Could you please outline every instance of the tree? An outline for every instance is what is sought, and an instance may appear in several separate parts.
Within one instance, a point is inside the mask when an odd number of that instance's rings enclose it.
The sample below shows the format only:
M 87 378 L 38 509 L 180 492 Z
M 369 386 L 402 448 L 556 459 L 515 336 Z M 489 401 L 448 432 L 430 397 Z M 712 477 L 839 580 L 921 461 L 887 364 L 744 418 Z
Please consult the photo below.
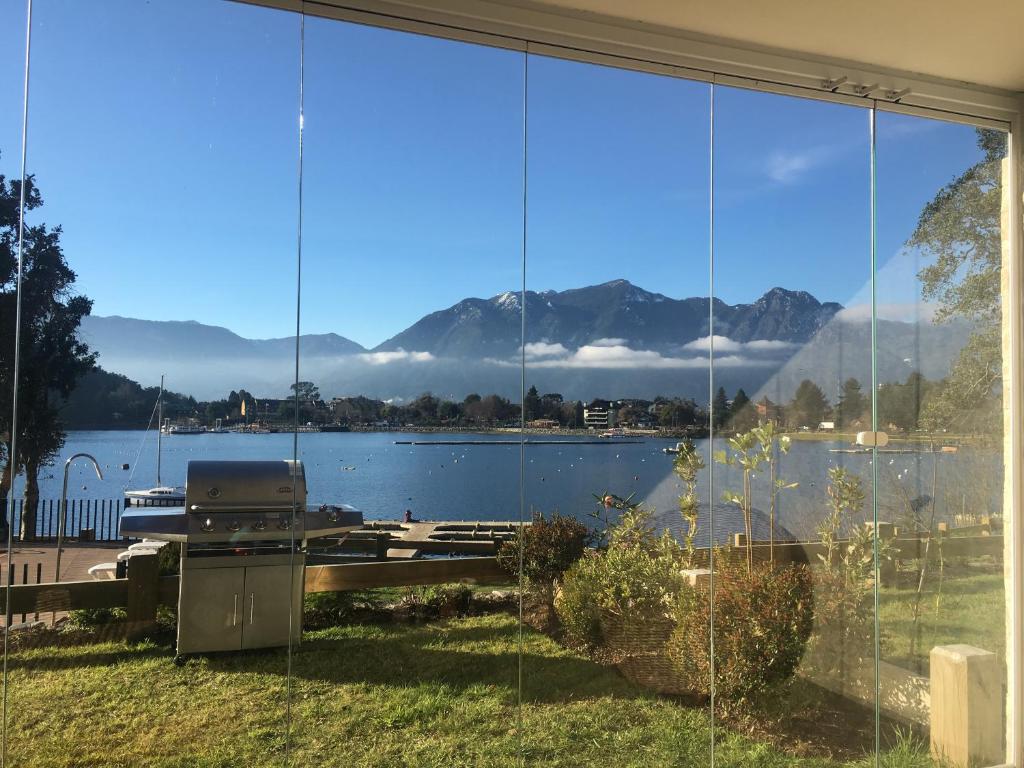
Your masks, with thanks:
M 523 408 L 525 420 L 530 421 L 540 418 L 542 405 L 540 396 L 536 387 L 532 385 L 525 395 Z
M 1001 278 L 1002 274 L 1001 185 L 1002 161 L 1006 154 L 1006 135 L 990 129 L 978 129 L 978 145 L 985 157 L 941 189 L 924 208 L 908 245 L 917 248 L 932 261 L 919 272 L 923 298 L 937 303 L 936 322 L 946 322 L 958 318 L 970 320 L 975 331 L 954 362 L 946 379 L 934 388 L 923 410 L 922 422 L 931 429 L 961 429 L 990 434 L 1001 434 L 1002 359 L 1001 342 Z
M 60 243 L 61 227 L 25 223 L 22 245 L 22 270 L 20 360 L 18 382 L 14 376 L 15 350 L 13 344 L 0 346 L 0 432 L 4 433 L 3 472 L 0 476 L 0 498 L 7 499 L 15 473 L 26 471 L 26 488 L 21 537 L 31 539 L 35 529 L 35 515 L 38 502 L 38 472 L 58 453 L 66 437 L 60 418 L 60 407 L 74 389 L 79 379 L 94 367 L 96 357 L 76 335 L 83 317 L 91 311 L 92 301 L 73 292 L 76 276 L 67 263 Z M 0 338 L 13 340 L 16 336 L 17 283 L 21 182 L 0 176 Z M 43 202 L 32 175 L 25 179 L 25 214 L 40 207 Z M 17 456 L 12 456 L 11 446 L 13 401 L 16 385 L 18 396 L 17 433 Z
M 712 402 L 712 406 L 711 411 L 712 415 L 713 427 L 718 429 L 724 426 L 728 420 L 730 411 L 727 395 L 723 387 L 720 386 Z
M 754 407 L 744 389 L 740 388 L 734 397 L 729 412 L 729 427 L 734 430 L 741 431 L 746 431 L 756 426 L 758 421 L 757 417 L 756 408 Z
M 318 389 L 314 383 L 309 381 L 299 381 L 290 386 L 293 396 L 297 398 L 300 403 L 305 403 L 314 404 L 320 400 L 320 394 Z
M 573 426 L 576 428 L 580 428 L 584 423 L 584 407 L 582 401 L 577 400 L 574 406 L 573 417 Z
M 829 403 L 822 390 L 809 379 L 804 379 L 798 387 L 788 409 L 788 419 L 791 426 L 798 427 L 808 426 L 815 427 L 822 421 L 829 407 Z
M 863 418 L 870 405 L 867 398 L 863 395 L 861 385 L 856 378 L 851 377 L 844 382 L 836 407 L 836 416 L 837 426 L 848 426 Z
M 932 385 L 918 372 L 912 372 L 904 383 L 888 383 L 880 385 L 878 392 L 878 419 L 880 425 L 891 425 L 906 432 L 918 429 L 923 405 Z

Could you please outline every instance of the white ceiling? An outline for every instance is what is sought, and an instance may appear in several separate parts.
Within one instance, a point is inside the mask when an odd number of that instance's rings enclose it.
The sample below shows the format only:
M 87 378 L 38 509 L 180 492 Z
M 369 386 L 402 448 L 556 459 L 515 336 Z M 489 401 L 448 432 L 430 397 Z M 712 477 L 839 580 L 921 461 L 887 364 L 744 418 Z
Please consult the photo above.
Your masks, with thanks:
M 659 26 L 800 56 L 824 57 L 1024 93 L 1024 0 L 858 0 L 854 3 L 831 0 L 617 0 L 543 0 L 530 5 L 577 13 L 581 11 L 628 21 Z M 507 4 L 523 5 L 515 0 Z

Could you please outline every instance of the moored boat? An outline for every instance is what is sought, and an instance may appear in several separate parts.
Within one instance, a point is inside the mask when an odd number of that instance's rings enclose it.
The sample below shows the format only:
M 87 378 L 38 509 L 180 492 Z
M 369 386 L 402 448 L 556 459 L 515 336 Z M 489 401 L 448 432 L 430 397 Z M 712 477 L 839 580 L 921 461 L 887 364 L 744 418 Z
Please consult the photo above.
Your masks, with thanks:
M 181 487 L 164 486 L 161 481 L 162 438 L 165 426 L 162 421 L 162 397 L 164 389 L 164 377 L 161 375 L 160 389 L 156 406 L 158 427 L 157 434 L 157 451 L 156 486 L 148 489 L 129 489 L 124 492 L 126 506 L 183 506 L 185 502 L 185 489 Z

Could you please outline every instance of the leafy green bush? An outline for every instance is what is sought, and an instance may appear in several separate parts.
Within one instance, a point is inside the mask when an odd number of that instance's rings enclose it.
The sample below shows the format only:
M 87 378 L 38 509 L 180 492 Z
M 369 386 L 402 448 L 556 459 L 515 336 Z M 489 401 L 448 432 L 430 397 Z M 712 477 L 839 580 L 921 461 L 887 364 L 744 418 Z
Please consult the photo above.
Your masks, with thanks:
M 583 556 L 592 541 L 592 534 L 586 525 L 574 518 L 555 513 L 548 519 L 538 515 L 530 526 L 523 526 L 512 539 L 502 543 L 497 552 L 498 564 L 517 580 L 521 571 L 525 581 L 523 599 L 532 598 L 530 605 L 524 605 L 524 616 L 534 617 L 532 622 L 544 631 L 553 630 L 555 614 L 554 599 L 557 583 L 569 568 Z
M 347 622 L 352 616 L 354 608 L 352 592 L 324 592 L 312 593 L 304 595 L 303 612 L 303 624 L 305 629 L 312 630 L 335 626 Z
M 103 607 L 105 608 L 79 609 L 70 611 L 66 620 L 62 625 L 62 630 L 71 631 L 86 631 L 108 626 L 126 620 L 127 614 L 124 608 L 114 607 Z
M 470 587 L 464 584 L 456 583 L 447 584 L 431 585 L 419 588 L 420 596 L 430 615 L 435 615 L 442 618 L 464 615 L 468 613 L 472 600 L 472 591 Z
M 409 588 L 394 607 L 393 616 L 399 619 L 426 620 L 438 618 L 447 618 L 468 614 L 472 600 L 472 590 L 464 584 L 450 583 Z
M 180 571 L 181 544 L 177 542 L 170 542 L 157 550 L 159 576 L 178 575 Z
M 747 563 L 729 563 L 723 556 L 716 564 L 714 583 L 714 688 L 717 700 L 725 704 L 744 705 L 756 703 L 761 697 L 792 677 L 802 657 L 814 621 L 811 574 L 805 565 L 774 566 L 758 562 L 748 574 Z M 666 650 L 677 672 L 691 692 L 705 697 L 711 694 L 711 649 L 710 639 L 712 590 L 705 585 L 680 591 L 675 613 L 675 628 Z
M 538 517 L 528 526 L 523 526 L 512 539 L 502 543 L 498 550 L 497 559 L 502 568 L 517 578 L 520 570 L 520 549 L 522 557 L 522 575 L 533 584 L 547 590 L 576 562 L 582 557 L 591 541 L 591 533 L 586 525 L 574 518 L 554 513 L 550 518 Z
M 601 589 L 600 581 L 604 570 L 603 558 L 605 553 L 588 552 L 563 576 L 554 599 L 554 607 L 566 639 L 570 645 L 588 651 L 593 651 L 599 647 L 602 639 L 598 595 Z
M 682 570 L 685 554 L 680 544 L 667 532 L 657 537 L 649 523 L 650 513 L 640 506 L 625 510 L 619 521 L 609 527 L 608 548 L 585 555 L 565 575 L 554 604 L 567 640 L 574 645 L 598 652 L 607 659 L 615 662 L 629 679 L 663 692 L 679 692 L 671 664 L 663 651 L 673 629 L 673 609 L 679 592 L 685 586 Z
M 844 468 L 834 467 L 828 470 L 829 484 L 827 489 L 829 513 L 819 525 L 818 532 L 824 551 L 818 555 L 819 565 L 814 571 L 815 593 L 815 628 L 808 655 L 808 666 L 818 674 L 831 675 L 874 654 L 874 594 L 873 589 L 875 546 L 874 534 L 859 524 L 865 497 L 861 479 Z M 889 559 L 891 546 L 884 540 L 878 540 L 879 560 Z M 848 532 L 848 539 L 842 539 L 844 531 Z

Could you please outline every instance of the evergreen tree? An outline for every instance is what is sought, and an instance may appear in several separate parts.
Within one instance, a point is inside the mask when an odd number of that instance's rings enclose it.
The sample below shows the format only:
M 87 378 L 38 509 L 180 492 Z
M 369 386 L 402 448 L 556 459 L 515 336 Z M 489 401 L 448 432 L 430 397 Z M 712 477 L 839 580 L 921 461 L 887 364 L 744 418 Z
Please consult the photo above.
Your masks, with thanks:
M 843 427 L 848 426 L 870 414 L 870 403 L 863 393 L 860 382 L 855 378 L 851 377 L 844 382 L 836 407 L 836 415 L 837 427 Z
M 730 410 L 727 396 L 723 387 L 720 386 L 712 402 L 711 415 L 713 426 L 717 429 L 723 427 L 728 421 L 730 414 Z
M 757 425 L 757 419 L 756 410 L 752 404 L 744 389 L 740 388 L 734 397 L 730 408 L 729 427 L 737 431 L 746 431 Z
M 524 416 L 526 421 L 531 421 L 541 417 L 542 403 L 536 386 L 531 386 L 527 392 L 524 399 Z
M 93 369 L 96 357 L 76 336 L 83 317 L 91 311 L 92 301 L 74 292 L 75 273 L 67 264 L 60 242 L 61 228 L 25 222 L 21 259 L 22 267 L 19 381 L 14 380 L 15 344 L 0 345 L 0 431 L 3 435 L 3 472 L 0 476 L 0 499 L 6 500 L 15 474 L 24 470 L 26 482 L 21 538 L 34 536 L 39 471 L 51 462 L 64 443 L 65 433 L 60 418 L 60 407 L 70 395 L 80 378 Z M 21 182 L 0 176 L 0 339 L 13 340 L 16 335 L 17 285 Z M 42 198 L 32 176 L 25 179 L 25 216 L 42 205 Z M 17 457 L 11 456 L 13 398 L 16 385 L 18 394 L 17 437 Z
M 816 428 L 824 418 L 829 406 L 828 401 L 821 388 L 809 379 L 805 379 L 800 384 L 787 410 L 787 418 L 791 426 Z

